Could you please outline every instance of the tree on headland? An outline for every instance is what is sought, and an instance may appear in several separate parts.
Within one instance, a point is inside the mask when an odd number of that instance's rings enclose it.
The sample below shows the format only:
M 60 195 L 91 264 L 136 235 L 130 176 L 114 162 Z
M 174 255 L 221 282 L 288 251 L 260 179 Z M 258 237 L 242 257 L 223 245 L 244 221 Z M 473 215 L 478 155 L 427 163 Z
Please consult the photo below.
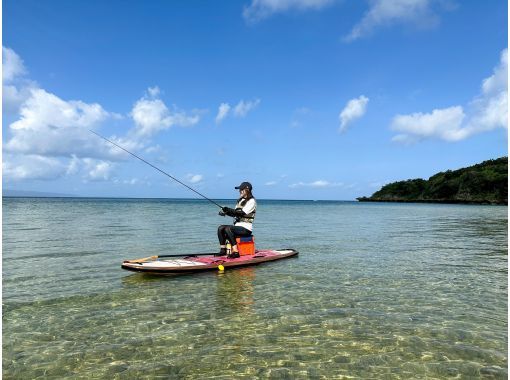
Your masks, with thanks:
M 370 197 L 362 197 L 357 199 L 361 201 L 396 202 L 427 202 L 450 203 L 497 204 L 508 204 L 508 157 L 502 157 L 497 159 L 489 160 L 469 167 L 456 170 L 449 170 L 435 174 L 427 180 L 415 179 L 391 183 L 384 186 Z

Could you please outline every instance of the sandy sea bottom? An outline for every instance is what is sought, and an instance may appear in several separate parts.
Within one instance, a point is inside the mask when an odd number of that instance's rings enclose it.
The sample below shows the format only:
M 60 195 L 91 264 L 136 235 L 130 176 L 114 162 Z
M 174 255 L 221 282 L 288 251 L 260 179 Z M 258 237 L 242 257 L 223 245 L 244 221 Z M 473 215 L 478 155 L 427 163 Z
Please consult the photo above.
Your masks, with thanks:
M 86 199 L 3 199 L 3 377 L 7 379 L 60 378 L 110 378 L 117 379 L 164 378 L 217 378 L 332 379 L 339 378 L 388 379 L 507 378 L 507 207 L 394 204 L 362 204 L 347 202 L 307 202 L 259 201 L 255 237 L 259 248 L 294 248 L 300 251 L 299 257 L 244 269 L 174 277 L 151 277 L 120 270 L 122 259 L 172 253 L 208 252 L 216 249 L 216 225 L 226 222 L 202 201 Z

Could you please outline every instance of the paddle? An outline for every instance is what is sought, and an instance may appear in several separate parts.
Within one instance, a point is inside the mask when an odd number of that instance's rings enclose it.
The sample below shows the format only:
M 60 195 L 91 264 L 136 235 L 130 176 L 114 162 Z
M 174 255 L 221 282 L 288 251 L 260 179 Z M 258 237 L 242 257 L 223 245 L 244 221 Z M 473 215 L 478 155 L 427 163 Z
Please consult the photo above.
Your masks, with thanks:
M 163 255 L 151 256 L 143 258 L 131 260 L 126 260 L 123 262 L 134 263 L 140 263 L 148 261 L 153 261 L 159 258 L 180 257 L 204 256 L 209 255 L 213 255 L 216 253 L 196 253 L 192 254 L 181 254 Z

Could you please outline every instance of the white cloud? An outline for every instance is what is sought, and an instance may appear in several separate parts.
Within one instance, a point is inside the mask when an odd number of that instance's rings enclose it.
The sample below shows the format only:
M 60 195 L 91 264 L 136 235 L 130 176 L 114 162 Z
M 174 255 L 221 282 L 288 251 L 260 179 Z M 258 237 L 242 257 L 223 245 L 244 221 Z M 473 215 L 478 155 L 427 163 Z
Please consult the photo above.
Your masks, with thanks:
M 328 181 L 324 180 L 317 180 L 315 181 L 306 183 L 304 182 L 300 182 L 289 185 L 290 188 L 306 187 L 319 188 L 335 187 L 339 187 L 343 186 L 343 183 L 332 183 Z
M 198 123 L 200 119 L 200 116 L 196 114 L 192 115 L 188 115 L 184 112 L 179 110 L 174 106 L 172 111 L 170 111 L 163 101 L 157 98 L 151 99 L 145 97 L 138 100 L 132 108 L 131 115 L 136 125 L 136 134 L 140 136 L 149 137 L 161 131 L 169 128 L 173 126 L 179 126 L 186 127 L 194 125 Z
M 7 83 L 13 81 L 19 77 L 25 75 L 27 71 L 25 67 L 21 58 L 10 48 L 2 47 L 2 73 L 3 83 Z
M 508 79 L 508 49 L 504 49 L 500 55 L 500 60 L 499 64 L 493 71 L 493 75 L 487 78 L 482 81 L 482 92 L 487 95 L 493 94 L 502 91 L 506 91 L 507 87 Z
M 188 174 L 187 177 L 188 181 L 193 184 L 195 184 L 201 182 L 203 179 L 204 178 L 203 175 L 199 174 Z
M 16 114 L 18 111 L 21 105 L 30 95 L 30 89 L 37 87 L 35 83 L 26 78 L 27 71 L 21 58 L 10 48 L 2 47 L 2 63 L 3 67 L 2 74 L 3 78 L 2 89 L 2 104 L 4 114 Z
M 146 149 L 147 153 L 155 152 L 161 148 L 159 146 L 153 147 L 147 147 L 150 143 L 150 139 L 158 133 L 174 126 L 189 127 L 197 124 L 200 120 L 200 115 L 206 111 L 195 109 L 188 113 L 178 109 L 174 104 L 170 110 L 167 106 L 159 97 L 162 92 L 158 86 L 147 88 L 146 94 L 135 103 L 130 114 L 136 126 L 128 131 L 125 137 L 112 137 L 111 139 L 126 149 L 130 150 Z
M 134 185 L 141 183 L 139 182 L 141 181 L 137 178 L 133 178 L 129 180 L 125 180 L 124 179 L 123 184 Z
M 74 156 L 69 160 L 53 157 L 49 157 L 38 155 L 17 155 L 5 154 L 2 166 L 4 179 L 8 181 L 33 180 L 52 180 L 67 175 L 79 175 L 86 180 L 95 181 L 105 181 L 110 179 L 115 166 L 112 162 L 88 158 L 79 158 Z
M 507 94 L 508 88 L 507 80 L 508 64 L 507 60 L 508 52 L 506 48 L 501 54 L 500 62 L 494 70 L 493 75 L 483 80 L 481 94 L 474 99 L 468 106 L 466 112 L 462 106 L 457 106 L 441 109 L 436 109 L 429 113 L 415 113 L 408 115 L 398 115 L 393 118 L 391 128 L 400 133 L 393 137 L 393 141 L 407 143 L 412 143 L 425 138 L 437 138 L 447 141 L 459 141 L 478 133 L 499 128 L 508 128 L 508 98 Z
M 152 100 L 143 98 L 136 102 L 132 110 L 131 115 L 135 123 L 139 128 L 139 133 L 143 135 L 152 135 L 160 130 L 165 129 L 171 126 L 171 119 L 168 117 L 169 111 L 165 104 L 159 99 Z
M 353 121 L 361 117 L 365 114 L 367 106 L 369 99 L 362 95 L 360 97 L 349 100 L 349 101 L 339 115 L 340 125 L 340 130 L 341 132 L 345 131 L 348 125 Z
M 147 91 L 149 95 L 149 96 L 154 98 L 157 97 L 161 94 L 161 91 L 159 87 L 157 86 L 153 86 L 155 87 L 149 87 Z
M 409 115 L 397 115 L 392 122 L 392 129 L 398 132 L 403 132 L 403 134 L 398 135 L 392 140 L 402 142 L 413 142 L 414 140 L 429 137 L 437 137 L 449 141 L 456 141 L 465 138 L 465 132 L 461 127 L 465 115 L 461 106 L 457 106 L 444 109 L 436 109 L 427 114 L 421 113 L 416 113 Z
M 466 128 L 469 135 L 480 132 L 492 130 L 499 127 L 503 128 L 507 128 L 508 124 L 508 97 L 507 92 L 501 92 L 493 96 L 480 98 L 472 103 L 472 107 L 474 107 L 475 111 Z
M 149 154 L 154 153 L 161 151 L 161 147 L 160 145 L 156 145 L 154 146 L 150 146 L 146 148 L 145 147 L 145 152 Z
M 319 10 L 334 2 L 332 0 L 253 0 L 249 6 L 245 6 L 243 12 L 243 16 L 247 22 L 256 22 L 277 13 L 283 13 L 292 10 L 296 10 L 303 11 L 311 9 L 314 10 Z
M 234 107 L 233 112 L 234 116 L 239 117 L 245 117 L 249 111 L 250 112 L 253 109 L 257 107 L 260 102 L 260 99 L 256 99 L 256 100 L 244 102 L 246 101 L 242 100 Z
M 108 178 L 113 165 L 96 158 L 118 159 L 122 156 L 122 152 L 92 135 L 89 130 L 97 129 L 102 123 L 110 118 L 119 118 L 118 114 L 109 113 L 96 103 L 86 103 L 79 100 L 66 101 L 42 89 L 35 83 L 24 77 L 26 71 L 19 56 L 10 49 L 3 48 L 4 71 L 3 78 L 11 84 L 3 86 L 7 99 L 7 105 L 12 105 L 18 119 L 9 125 L 8 139 L 4 143 L 4 176 L 7 180 L 54 179 L 64 175 L 74 175 L 86 170 L 85 177 L 94 180 Z M 6 97 L 4 96 L 4 107 L 6 104 Z
M 265 186 L 275 186 L 277 183 L 277 181 L 269 181 L 265 183 Z
M 454 0 L 370 0 L 369 4 L 369 8 L 362 18 L 344 38 L 347 43 L 372 34 L 378 28 L 390 26 L 396 24 L 408 24 L 415 28 L 431 28 L 439 24 L 439 19 L 438 13 L 442 10 L 451 10 L 456 8 L 456 4 Z M 320 10 L 338 1 L 336 0 L 251 0 L 250 4 L 244 7 L 243 14 L 245 21 L 252 24 L 274 15 L 294 11 L 315 11 Z
M 345 41 L 349 42 L 369 35 L 376 29 L 380 27 L 401 23 L 407 23 L 417 27 L 431 27 L 437 25 L 439 19 L 432 7 L 433 0 L 373 0 L 368 11 L 367 11 L 362 19 L 358 24 L 354 26 L 350 33 L 345 37 Z M 449 4 L 438 2 L 440 6 L 446 7 Z
M 500 57 L 500 61 L 498 65 L 493 71 L 493 75 L 483 80 L 482 85 L 482 94 L 475 98 L 470 105 L 472 111 L 472 116 L 468 123 L 467 128 L 470 134 L 472 134 L 497 128 L 508 128 L 508 50 L 504 49 L 501 53 Z
M 87 159 L 83 159 L 88 168 L 86 179 L 94 181 L 106 181 L 110 179 L 112 172 L 114 168 L 114 164 L 110 162 L 98 160 Z
M 105 157 L 115 156 L 105 144 L 98 143 L 97 139 L 88 130 L 93 129 L 108 118 L 109 114 L 97 103 L 89 104 L 79 101 L 65 101 L 42 89 L 31 89 L 29 98 L 25 101 L 20 109 L 20 118 L 10 125 L 11 137 L 4 145 L 4 149 L 8 152 L 26 154 L 35 154 L 47 156 L 70 156 L 74 154 L 80 156 Z
M 111 162 L 126 158 L 127 154 L 123 151 L 92 134 L 90 130 L 97 130 L 106 121 L 113 119 L 123 119 L 121 115 L 106 111 L 99 103 L 87 103 L 80 100 L 65 100 L 41 88 L 34 82 L 25 77 L 27 72 L 20 57 L 10 49 L 3 47 L 3 99 L 4 111 L 8 108 L 12 109 L 16 118 L 9 126 L 3 145 L 4 153 L 3 161 L 4 177 L 8 180 L 38 179 L 57 178 L 63 175 L 78 175 L 87 180 L 110 180 L 115 164 Z M 161 91 L 158 86 L 147 88 L 145 96 L 135 103 L 131 114 L 136 125 L 123 136 L 112 136 L 108 138 L 129 150 L 134 151 L 145 148 L 153 152 L 159 147 L 150 147 L 150 137 L 159 131 L 175 125 L 182 126 L 195 125 L 199 120 L 200 110 L 192 110 L 192 116 L 178 110 L 174 107 L 170 110 L 159 98 Z
M 30 97 L 30 93 L 32 88 L 30 83 L 26 83 L 28 84 L 22 86 L 8 85 L 4 84 L 2 87 L 2 104 L 4 113 L 13 114 L 17 114 L 18 111 L 21 105 Z
M 257 107 L 260 103 L 260 99 L 254 99 L 256 100 L 248 101 L 240 100 L 235 107 L 231 107 L 229 103 L 221 103 L 218 110 L 218 113 L 215 120 L 217 124 L 221 123 L 229 114 L 235 117 L 241 118 L 246 116 L 250 111 Z
M 80 165 L 81 161 L 76 155 L 72 155 L 72 157 L 68 164 L 66 171 L 67 176 L 68 175 L 72 175 L 76 174 L 79 170 Z
M 215 120 L 217 124 L 221 123 L 227 116 L 231 108 L 231 106 L 227 103 L 221 103 L 218 110 L 218 113 Z
M 109 161 L 90 158 L 80 158 L 75 155 L 73 155 L 66 168 L 66 175 L 80 175 L 84 179 L 88 181 L 105 181 L 110 179 L 115 168 L 115 164 Z
M 89 104 L 79 101 L 72 101 L 66 102 L 56 96 L 41 89 L 35 89 L 31 91 L 31 96 L 25 104 L 21 111 L 21 119 L 11 124 L 10 128 L 14 130 L 37 130 L 43 125 L 55 128 L 69 128 L 73 127 L 84 128 L 88 128 L 93 126 L 106 119 L 108 114 L 98 103 Z
M 7 154 L 3 157 L 2 169 L 3 171 L 3 178 L 7 181 L 32 180 L 32 179 L 41 180 L 49 180 L 58 178 L 66 174 L 66 166 L 59 160 L 55 158 L 51 158 L 38 155 L 31 155 L 15 156 Z

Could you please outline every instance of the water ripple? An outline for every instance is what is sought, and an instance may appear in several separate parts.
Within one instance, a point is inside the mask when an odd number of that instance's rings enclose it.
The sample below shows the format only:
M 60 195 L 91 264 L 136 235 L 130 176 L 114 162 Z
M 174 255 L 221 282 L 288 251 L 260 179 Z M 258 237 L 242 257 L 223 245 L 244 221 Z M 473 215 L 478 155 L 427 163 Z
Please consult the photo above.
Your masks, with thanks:
M 251 268 L 189 276 L 161 278 L 123 272 L 119 267 L 123 259 L 153 255 L 216 250 L 215 234 L 217 225 L 224 222 L 204 202 L 156 200 L 3 199 L 3 375 L 7 378 L 125 378 L 152 379 L 157 378 L 220 379 L 286 378 L 290 379 L 337 378 L 507 378 L 507 290 L 507 207 L 478 206 L 261 201 L 256 223 L 256 241 L 259 248 L 296 247 L 300 252 L 299 258 Z

